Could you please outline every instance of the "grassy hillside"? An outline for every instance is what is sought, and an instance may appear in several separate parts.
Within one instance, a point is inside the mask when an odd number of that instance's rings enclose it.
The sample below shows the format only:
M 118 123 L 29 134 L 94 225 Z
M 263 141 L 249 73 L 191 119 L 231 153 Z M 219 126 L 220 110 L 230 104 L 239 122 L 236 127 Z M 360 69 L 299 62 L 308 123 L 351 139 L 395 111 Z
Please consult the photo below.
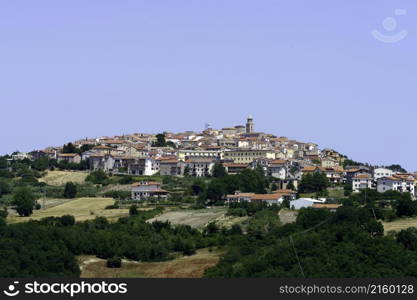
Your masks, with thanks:
M 44 182 L 49 185 L 59 186 L 64 184 L 70 181 L 72 182 L 81 184 L 85 182 L 85 178 L 88 176 L 88 172 L 74 171 L 48 171 L 46 175 L 38 180 L 41 182 Z
M 221 217 L 226 213 L 227 209 L 223 207 L 215 207 L 215 208 L 192 210 L 186 210 L 170 211 L 163 214 L 152 219 L 148 220 L 148 222 L 152 222 L 157 220 L 162 222 L 169 221 L 172 225 L 179 224 L 189 225 L 195 228 L 200 228 L 208 223 L 217 219 Z
M 199 278 L 203 276 L 204 270 L 215 265 L 218 261 L 223 252 L 216 250 L 211 252 L 207 249 L 199 249 L 195 255 L 189 256 L 181 256 L 173 260 L 160 262 L 137 262 L 124 260 L 121 268 L 106 268 L 106 260 L 97 258 L 93 256 L 83 256 L 79 257 L 82 278 L 141 278 L 145 277 L 150 278 Z
M 8 222 L 13 223 L 27 221 L 31 219 L 39 219 L 53 216 L 57 217 L 65 215 L 73 215 L 76 219 L 78 221 L 93 219 L 97 216 L 103 216 L 112 219 L 119 218 L 117 217 L 128 215 L 128 209 L 104 209 L 105 207 L 114 203 L 114 199 L 110 198 L 78 198 L 46 209 L 34 210 L 33 214 L 29 217 L 8 216 Z
M 403 218 L 390 222 L 383 222 L 384 229 L 385 233 L 388 233 L 390 231 L 399 231 L 403 229 L 406 229 L 410 227 L 417 227 L 417 218 Z

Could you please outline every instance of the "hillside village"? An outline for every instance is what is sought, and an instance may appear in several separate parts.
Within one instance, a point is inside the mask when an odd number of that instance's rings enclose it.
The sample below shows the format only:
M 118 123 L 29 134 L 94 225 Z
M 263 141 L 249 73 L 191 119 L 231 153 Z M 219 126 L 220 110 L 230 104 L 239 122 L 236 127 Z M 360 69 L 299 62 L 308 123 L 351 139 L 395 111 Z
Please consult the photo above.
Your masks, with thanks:
M 115 277 L 125 275 L 141 278 L 148 267 L 147 276 L 198 277 L 300 277 L 299 261 L 308 262 L 307 277 L 366 277 L 415 276 L 417 272 L 415 250 L 417 246 L 417 206 L 415 186 L 417 173 L 408 173 L 400 165 L 376 166 L 356 162 L 332 149 L 320 149 L 318 144 L 301 142 L 256 131 L 253 118 L 249 116 L 245 124 L 216 130 L 209 126 L 202 132 L 136 134 L 80 140 L 67 143 L 61 147 L 52 147 L 27 153 L 17 152 L 0 157 L 0 228 L 4 233 L 0 240 L 0 255 L 13 258 L 0 261 L 0 275 L 6 277 L 26 276 Z M 38 259 L 27 265 L 27 252 Z M 176 275 L 172 273 L 172 265 L 176 265 Z M 381 250 L 385 261 L 381 264 Z M 406 257 L 399 262 L 397 256 Z
M 365 165 L 350 160 L 345 156 L 332 149 L 320 149 L 317 144 L 310 142 L 303 142 L 256 131 L 253 117 L 249 114 L 245 126 L 241 125 L 219 129 L 214 129 L 208 124 L 203 132 L 188 131 L 181 133 L 164 132 L 160 134 L 135 133 L 128 135 L 82 139 L 61 147 L 52 147 L 27 153 L 15 152 L 8 160 L 19 160 L 27 158 L 34 160 L 44 157 L 55 160 L 59 163 L 70 165 L 82 164 L 87 171 L 102 170 L 108 174 L 119 175 L 168 176 L 181 177 L 185 176 L 198 177 L 212 176 L 215 164 L 221 164 L 228 174 L 237 174 L 246 169 L 262 168 L 265 175 L 276 179 L 278 186 L 276 190 L 268 194 L 243 193 L 237 192 L 223 196 L 226 203 L 243 201 L 275 203 L 280 204 L 285 198 L 296 200 L 296 192 L 303 177 L 317 173 L 324 175 L 332 186 L 339 186 L 355 193 L 365 189 L 374 189 L 381 193 L 391 190 L 410 193 L 412 197 L 416 196 L 417 173 L 408 173 L 400 168 L 390 168 Z M 139 200 L 151 197 L 166 198 L 169 193 L 161 188 L 159 182 L 139 182 L 132 185 L 131 191 L 132 199 Z M 310 199 L 311 206 L 318 201 Z

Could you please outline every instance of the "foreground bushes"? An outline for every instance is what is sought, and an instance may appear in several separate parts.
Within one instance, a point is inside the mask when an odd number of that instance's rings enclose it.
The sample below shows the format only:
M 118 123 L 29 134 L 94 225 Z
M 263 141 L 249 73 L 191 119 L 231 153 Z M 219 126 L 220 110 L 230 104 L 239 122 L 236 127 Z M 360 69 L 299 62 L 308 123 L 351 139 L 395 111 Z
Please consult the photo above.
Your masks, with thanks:
M 163 210 L 158 208 L 150 211 L 137 211 L 137 215 L 123 218 L 113 223 L 102 217 L 98 217 L 94 220 L 76 223 L 72 216 L 54 217 L 25 223 L 6 225 L 5 222 L 0 222 L 0 277 L 78 277 L 80 273 L 77 263 L 76 256 L 81 255 L 94 255 L 107 260 L 114 267 L 118 266 L 115 258 L 125 258 L 140 261 L 158 261 L 170 259 L 172 251 L 181 251 L 186 255 L 190 255 L 200 248 L 224 244 L 220 233 L 204 235 L 196 229 L 184 225 L 172 226 L 167 222 L 146 223 L 146 220 L 160 213 Z

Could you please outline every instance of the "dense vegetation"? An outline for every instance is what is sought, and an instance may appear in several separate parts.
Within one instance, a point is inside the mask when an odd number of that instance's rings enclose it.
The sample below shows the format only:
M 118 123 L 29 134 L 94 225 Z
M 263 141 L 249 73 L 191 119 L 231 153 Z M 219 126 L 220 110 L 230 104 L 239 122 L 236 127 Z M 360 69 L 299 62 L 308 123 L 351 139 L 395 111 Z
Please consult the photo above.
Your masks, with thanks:
M 259 230 L 248 230 L 248 234 L 233 240 L 229 246 L 228 252 L 218 265 L 206 271 L 206 277 L 278 277 L 282 278 L 305 277 L 311 278 L 370 277 L 374 278 L 383 277 L 398 277 L 417 276 L 417 234 L 415 230 L 402 231 L 396 236 L 383 236 L 383 226 L 374 219 L 367 209 L 348 207 L 342 207 L 334 215 L 324 210 L 305 209 L 300 212 L 296 224 L 289 224 L 281 226 L 272 218 L 267 223 L 257 227 Z M 265 223 L 265 217 L 260 220 Z M 266 213 L 262 211 L 256 214 Z
M 413 201 L 410 193 L 402 193 L 395 191 L 387 191 L 383 193 L 380 193 L 375 190 L 370 189 L 360 190 L 360 193 L 354 193 L 342 202 L 346 206 L 360 206 L 365 207 L 371 210 L 375 218 L 387 221 L 391 221 L 397 218 L 417 216 L 417 201 Z
M 309 174 L 303 175 L 301 181 L 300 180 L 299 191 L 301 193 L 315 193 L 319 196 L 325 196 L 326 194 L 326 190 L 330 185 L 329 181 L 326 175 L 326 174 L 319 172 L 314 172 L 313 174 Z
M 223 199 L 226 194 L 233 194 L 235 191 L 261 193 L 266 193 L 271 183 L 271 178 L 266 176 L 260 166 L 254 169 L 247 169 L 236 175 L 229 175 L 224 171 L 224 167 L 220 164 L 216 164 L 214 168 L 213 177 L 208 183 L 201 179 L 195 179 L 191 186 L 192 194 L 198 196 L 199 203 L 204 204 L 223 204 Z
M 31 221 L 24 223 L 6 225 L 3 219 L 5 214 L 3 212 L 0 224 L 0 277 L 76 277 L 80 275 L 75 255 L 86 254 L 95 255 L 103 259 L 122 258 L 144 261 L 158 261 L 170 259 L 173 251 L 183 252 L 186 256 L 192 254 L 199 248 L 225 244 L 227 234 L 221 233 L 216 230 L 201 232 L 188 226 L 179 225 L 174 227 L 165 222 L 146 223 L 145 220 L 152 217 L 161 212 L 160 208 L 150 211 L 137 211 L 134 215 L 120 219 L 114 223 L 110 223 L 104 218 L 99 217 L 94 220 L 76 223 L 72 216 L 54 217 L 46 218 L 39 221 Z
M 120 267 L 123 258 L 145 261 L 160 261 L 172 258 L 175 251 L 189 256 L 202 247 L 224 246 L 228 251 L 219 264 L 206 272 L 207 277 L 394 277 L 417 276 L 417 229 L 411 228 L 395 234 L 383 235 L 383 228 L 379 220 L 389 221 L 396 218 L 417 216 L 417 202 L 412 200 L 410 194 L 390 191 L 382 193 L 372 190 L 364 190 L 359 193 L 349 193 L 341 200 L 343 207 L 333 214 L 326 210 L 305 209 L 300 211 L 295 224 L 282 225 L 277 214 L 279 207 L 275 206 L 268 207 L 264 204 L 236 203 L 230 205 L 227 214 L 231 216 L 249 216 L 242 227 L 235 224 L 230 229 L 220 228 L 213 222 L 200 231 L 187 226 L 173 226 L 164 222 L 145 223 L 149 219 L 162 212 L 161 208 L 143 212 L 136 204 L 129 207 L 129 216 L 112 223 L 103 218 L 77 223 L 73 216 L 54 217 L 17 224 L 6 224 L 7 211 L 0 209 L 0 277 L 76 277 L 80 275 L 76 259 L 77 254 L 94 255 L 106 259 L 109 267 Z M 14 206 L 20 215 L 27 216 L 37 207 L 35 200 L 42 196 L 54 198 L 68 198 L 103 195 L 118 200 L 107 208 L 117 209 L 121 203 L 127 207 L 130 191 L 111 189 L 113 184 L 128 184 L 145 178 L 138 176 L 110 176 L 102 171 L 91 172 L 83 185 L 69 182 L 61 186 L 50 186 L 38 180 L 49 169 L 57 168 L 70 169 L 81 169 L 87 166 L 59 164 L 47 158 L 41 158 L 37 160 L 6 161 L 6 157 L 0 157 L 0 205 L 5 206 Z M 265 193 L 278 189 L 272 178 L 265 176 L 262 168 L 248 169 L 237 175 L 228 175 L 221 164 L 216 164 L 212 177 L 201 178 L 185 177 L 164 177 L 156 176 L 144 179 L 162 181 L 163 187 L 171 192 L 170 201 L 193 204 L 197 203 L 196 207 L 204 207 L 208 204 L 222 205 L 224 195 L 233 193 L 237 190 L 244 192 Z M 323 174 L 316 173 L 302 177 L 299 192 L 314 193 L 318 196 L 325 195 L 329 183 Z M 65 151 L 73 153 L 73 145 L 66 145 Z M 155 142 L 168 144 L 161 137 Z

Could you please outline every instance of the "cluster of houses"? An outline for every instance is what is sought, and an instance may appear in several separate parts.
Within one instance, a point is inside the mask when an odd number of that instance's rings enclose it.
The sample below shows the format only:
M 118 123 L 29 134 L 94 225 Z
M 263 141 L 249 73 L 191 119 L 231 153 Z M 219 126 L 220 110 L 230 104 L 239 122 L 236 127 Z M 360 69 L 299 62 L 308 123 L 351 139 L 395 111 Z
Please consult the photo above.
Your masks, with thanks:
M 380 192 L 391 190 L 410 193 L 416 195 L 415 186 L 417 179 L 417 174 L 407 174 L 395 173 L 388 169 L 365 166 L 350 166 L 342 167 L 346 158 L 333 149 L 319 149 L 317 144 L 301 142 L 283 137 L 256 131 L 252 116 L 248 116 L 246 124 L 214 130 L 209 124 L 202 132 L 189 131 L 181 133 L 164 132 L 166 144 L 161 146 L 155 134 L 136 133 L 127 135 L 78 140 L 73 143 L 78 149 L 90 149 L 80 153 L 63 153 L 63 147 L 52 147 L 39 151 L 35 151 L 30 154 L 16 153 L 14 160 L 31 157 L 36 158 L 47 156 L 61 162 L 78 163 L 86 161 L 91 171 L 100 169 L 113 174 L 180 176 L 186 175 L 199 177 L 212 175 L 215 163 L 221 162 L 229 174 L 236 174 L 248 168 L 262 167 L 266 175 L 277 178 L 278 188 L 282 192 L 266 196 L 251 195 L 251 201 L 265 201 L 275 203 L 284 197 L 292 197 L 287 190 L 290 182 L 296 189 L 303 175 L 318 172 L 325 174 L 332 184 L 351 184 L 354 193 L 366 188 L 376 189 Z M 163 195 L 164 191 L 159 191 L 156 182 L 151 185 L 139 184 L 133 188 L 132 194 L 136 200 L 144 197 L 140 190 L 155 190 L 159 195 Z M 230 195 L 228 202 L 241 196 Z

